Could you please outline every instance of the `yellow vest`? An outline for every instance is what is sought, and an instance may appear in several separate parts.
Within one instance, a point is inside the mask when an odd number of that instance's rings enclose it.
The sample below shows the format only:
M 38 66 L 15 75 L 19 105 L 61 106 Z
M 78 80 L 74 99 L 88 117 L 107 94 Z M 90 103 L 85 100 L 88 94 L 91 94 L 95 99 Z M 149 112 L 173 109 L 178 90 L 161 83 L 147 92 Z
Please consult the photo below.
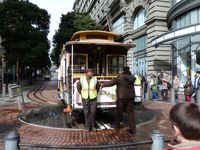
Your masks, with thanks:
M 138 76 L 136 76 L 136 79 L 134 83 L 136 85 L 141 85 L 141 82 Z
M 85 76 L 84 76 L 80 78 L 80 82 L 82 87 L 81 92 L 81 94 L 82 98 L 86 99 L 90 98 L 88 99 L 93 99 L 97 97 L 97 88 L 96 90 L 97 79 L 96 77 L 92 77 L 89 82 L 89 86 L 88 83 L 88 82 Z

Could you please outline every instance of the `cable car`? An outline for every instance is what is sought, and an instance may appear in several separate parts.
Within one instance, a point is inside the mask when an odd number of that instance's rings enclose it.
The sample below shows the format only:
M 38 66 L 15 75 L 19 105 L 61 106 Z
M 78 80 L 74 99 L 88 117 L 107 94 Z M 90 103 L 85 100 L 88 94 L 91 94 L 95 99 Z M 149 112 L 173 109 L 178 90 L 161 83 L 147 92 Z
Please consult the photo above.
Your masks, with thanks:
M 64 46 L 60 55 L 60 65 L 58 71 L 60 95 L 64 101 L 67 106 L 70 105 L 74 109 L 82 109 L 82 102 L 81 97 L 77 90 L 76 86 L 81 76 L 83 76 L 86 68 L 94 68 L 94 74 L 97 78 L 100 83 L 108 82 L 109 81 L 116 77 L 127 63 L 127 51 L 134 46 L 132 44 L 128 44 L 120 42 L 115 41 L 121 36 L 113 32 L 102 31 L 96 30 L 90 30 L 88 31 L 80 31 L 75 33 L 72 37 L 70 41 L 66 42 Z M 106 87 L 99 91 L 97 99 L 98 106 L 96 107 L 103 108 L 111 108 L 116 107 L 116 86 L 111 87 Z

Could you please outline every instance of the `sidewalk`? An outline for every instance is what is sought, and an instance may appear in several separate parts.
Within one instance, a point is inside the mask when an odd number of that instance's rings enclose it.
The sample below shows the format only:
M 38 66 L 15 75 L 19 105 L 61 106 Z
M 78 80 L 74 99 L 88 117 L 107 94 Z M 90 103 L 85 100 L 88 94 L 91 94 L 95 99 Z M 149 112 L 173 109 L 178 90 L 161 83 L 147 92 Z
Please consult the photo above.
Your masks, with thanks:
M 150 140 L 150 132 L 153 130 L 157 130 L 164 134 L 165 134 L 165 139 L 171 139 L 171 133 L 172 133 L 168 116 L 169 110 L 174 105 L 168 102 L 155 101 L 146 101 L 142 104 L 147 108 L 152 110 L 157 113 L 157 117 L 150 121 L 143 124 L 137 125 L 137 133 L 135 137 L 131 136 L 123 129 L 118 131 L 111 129 L 103 130 L 99 130 L 96 132 L 87 133 L 86 131 L 82 130 L 66 130 L 55 128 L 51 128 L 36 126 L 31 126 L 33 125 L 19 123 L 17 120 L 17 116 L 19 113 L 17 106 L 16 99 L 11 99 L 7 98 L 8 99 L 0 100 L 0 127 L 4 127 L 4 131 L 0 129 L 0 146 L 0 150 L 3 149 L 5 135 L 10 131 L 18 128 L 18 132 L 20 133 L 20 141 L 21 147 L 20 145 L 21 150 L 25 150 L 29 149 L 34 150 L 42 150 L 46 148 L 39 148 L 33 147 L 39 145 L 49 147 L 45 149 L 52 149 L 51 146 L 53 147 L 66 146 L 70 147 L 77 146 L 86 146 L 111 145 L 141 141 Z M 34 87 L 30 86 L 24 90 L 24 98 L 26 102 L 30 102 L 25 95 Z M 151 148 L 148 146 L 143 145 L 136 147 L 140 150 L 147 150 Z M 48 91 L 43 94 L 48 95 Z M 2 131 L 4 134 L 1 134 Z M 4 132 L 5 130 L 8 132 Z M 4 126 L 7 125 L 8 127 Z
M 1 93 L 0 96 L 0 106 L 6 105 L 17 104 L 17 97 L 9 97 L 9 95 L 7 92 L 6 94 L 3 98 Z M 26 85 L 22 87 L 22 90 L 25 103 L 26 102 L 30 102 L 30 101 L 27 97 L 27 93 L 34 89 L 34 88 L 38 86 L 37 84 L 32 84 L 34 85 Z
M 20 123 L 17 119 L 18 116 L 21 112 L 22 111 L 18 109 L 18 104 L 17 97 L 10 98 L 8 94 L 4 97 L 0 97 L 0 150 L 3 150 L 4 144 L 4 139 L 9 132 L 14 131 L 20 127 Z M 21 89 L 23 90 L 23 94 L 24 100 L 27 106 L 29 106 L 30 103 L 31 105 L 31 101 L 26 97 L 27 93 L 31 91 L 31 90 L 37 86 L 38 85 L 27 85 L 29 86 L 25 86 Z

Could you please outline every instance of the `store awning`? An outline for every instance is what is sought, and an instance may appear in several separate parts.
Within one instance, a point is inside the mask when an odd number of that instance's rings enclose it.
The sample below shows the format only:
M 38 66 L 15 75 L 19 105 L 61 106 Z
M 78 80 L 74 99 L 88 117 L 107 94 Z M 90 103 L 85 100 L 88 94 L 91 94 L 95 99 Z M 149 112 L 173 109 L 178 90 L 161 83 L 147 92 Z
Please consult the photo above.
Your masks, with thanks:
M 169 45 L 173 42 L 186 37 L 188 36 L 192 36 L 198 34 L 200 34 L 200 25 L 194 25 L 196 26 L 191 26 L 189 27 L 176 30 L 172 31 L 157 37 L 152 40 L 152 46 L 157 47 L 160 45 Z

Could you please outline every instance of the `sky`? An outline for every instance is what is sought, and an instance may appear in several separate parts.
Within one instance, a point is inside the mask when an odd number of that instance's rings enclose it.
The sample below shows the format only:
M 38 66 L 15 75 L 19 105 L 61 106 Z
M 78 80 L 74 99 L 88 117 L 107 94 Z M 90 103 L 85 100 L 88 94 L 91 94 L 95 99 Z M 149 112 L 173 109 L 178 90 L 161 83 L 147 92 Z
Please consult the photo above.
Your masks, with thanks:
M 66 13 L 73 10 L 73 5 L 75 0 L 29 0 L 29 2 L 36 4 L 38 7 L 43 9 L 47 10 L 50 15 L 51 15 L 50 26 L 50 32 L 48 36 L 48 38 L 51 42 L 52 41 L 53 35 L 54 35 L 56 30 L 59 28 L 60 18 L 62 14 L 68 14 Z

